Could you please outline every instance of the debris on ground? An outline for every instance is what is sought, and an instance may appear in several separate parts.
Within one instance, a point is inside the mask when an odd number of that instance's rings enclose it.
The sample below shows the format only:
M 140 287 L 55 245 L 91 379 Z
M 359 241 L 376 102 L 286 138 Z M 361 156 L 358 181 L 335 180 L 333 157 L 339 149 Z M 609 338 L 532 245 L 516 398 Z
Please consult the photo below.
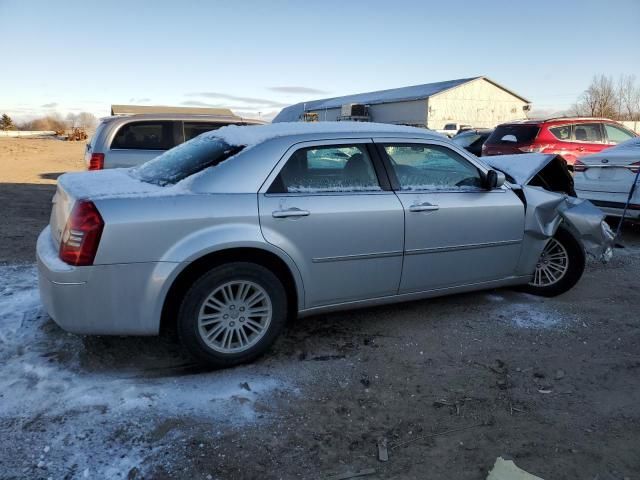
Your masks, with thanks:
M 516 466 L 512 460 L 505 460 L 501 457 L 498 457 L 486 480 L 544 480 L 540 477 L 538 477 L 527 472 Z
M 387 443 L 387 439 L 383 437 L 379 439 L 378 440 L 377 444 L 378 452 L 378 459 L 383 462 L 389 461 Z
M 353 478 L 366 476 L 371 475 L 376 473 L 376 470 L 372 468 L 367 468 L 369 469 L 364 469 L 359 471 L 353 472 L 348 472 L 343 474 L 339 474 L 331 477 L 327 480 L 347 480 Z

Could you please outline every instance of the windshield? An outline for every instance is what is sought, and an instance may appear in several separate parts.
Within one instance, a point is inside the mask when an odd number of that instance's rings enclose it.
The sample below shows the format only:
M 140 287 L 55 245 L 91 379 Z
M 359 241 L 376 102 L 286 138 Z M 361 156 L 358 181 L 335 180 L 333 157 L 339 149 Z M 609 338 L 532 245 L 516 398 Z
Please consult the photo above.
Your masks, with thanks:
M 231 146 L 219 138 L 214 137 L 196 138 L 169 150 L 156 158 L 145 163 L 134 170 L 133 174 L 142 181 L 163 186 L 177 183 L 183 179 L 203 170 L 208 167 L 215 166 L 242 150 L 243 146 Z

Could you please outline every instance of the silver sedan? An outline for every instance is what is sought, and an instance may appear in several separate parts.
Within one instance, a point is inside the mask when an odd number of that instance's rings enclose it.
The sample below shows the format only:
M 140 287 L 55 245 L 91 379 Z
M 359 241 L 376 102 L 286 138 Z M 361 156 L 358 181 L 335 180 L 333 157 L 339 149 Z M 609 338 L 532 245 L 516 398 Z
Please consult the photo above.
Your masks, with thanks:
M 266 351 L 280 333 L 287 319 L 322 312 L 390 303 L 502 286 L 519 286 L 536 295 L 558 295 L 577 283 L 585 267 L 585 251 L 579 233 L 558 214 L 539 216 L 534 204 L 559 205 L 561 195 L 537 189 L 527 204 L 527 189 L 440 136 L 420 128 L 347 123 L 283 124 L 253 127 L 228 127 L 204 134 L 137 168 L 67 174 L 60 177 L 49 225 L 40 235 L 37 247 L 41 298 L 50 316 L 65 330 L 81 334 L 152 335 L 176 329 L 183 344 L 199 360 L 217 368 L 249 361 Z

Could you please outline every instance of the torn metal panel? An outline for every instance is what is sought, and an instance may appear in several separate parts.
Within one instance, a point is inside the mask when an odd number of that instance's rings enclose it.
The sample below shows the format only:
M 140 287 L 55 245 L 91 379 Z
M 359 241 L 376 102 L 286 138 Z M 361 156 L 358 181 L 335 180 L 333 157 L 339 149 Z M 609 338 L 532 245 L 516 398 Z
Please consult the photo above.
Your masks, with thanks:
M 586 200 L 579 199 L 565 194 L 551 192 L 539 187 L 525 185 L 520 187 L 525 199 L 526 206 L 525 221 L 525 228 L 522 253 L 518 271 L 524 274 L 535 270 L 536 263 L 549 238 L 553 236 L 561 224 L 570 230 L 581 243 L 587 253 L 605 262 L 611 259 L 614 235 L 606 222 L 603 212 Z

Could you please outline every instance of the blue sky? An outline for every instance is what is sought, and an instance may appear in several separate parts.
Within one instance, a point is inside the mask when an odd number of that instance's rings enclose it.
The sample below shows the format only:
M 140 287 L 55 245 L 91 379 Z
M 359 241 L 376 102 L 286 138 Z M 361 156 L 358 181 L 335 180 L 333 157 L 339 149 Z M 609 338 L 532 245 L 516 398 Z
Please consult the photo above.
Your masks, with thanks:
M 560 110 L 571 105 L 596 74 L 635 74 L 640 82 L 640 54 L 637 48 L 637 34 L 640 23 L 640 0 L 484 1 L 332 1 L 299 2 L 289 1 L 133 1 L 70 1 L 0 0 L 0 30 L 3 40 L 0 85 L 0 111 L 19 117 L 54 111 L 64 113 L 86 110 L 103 117 L 112 103 L 228 106 L 241 113 L 269 117 L 288 104 L 311 99 L 481 75 L 487 76 L 530 99 L 538 110 Z

